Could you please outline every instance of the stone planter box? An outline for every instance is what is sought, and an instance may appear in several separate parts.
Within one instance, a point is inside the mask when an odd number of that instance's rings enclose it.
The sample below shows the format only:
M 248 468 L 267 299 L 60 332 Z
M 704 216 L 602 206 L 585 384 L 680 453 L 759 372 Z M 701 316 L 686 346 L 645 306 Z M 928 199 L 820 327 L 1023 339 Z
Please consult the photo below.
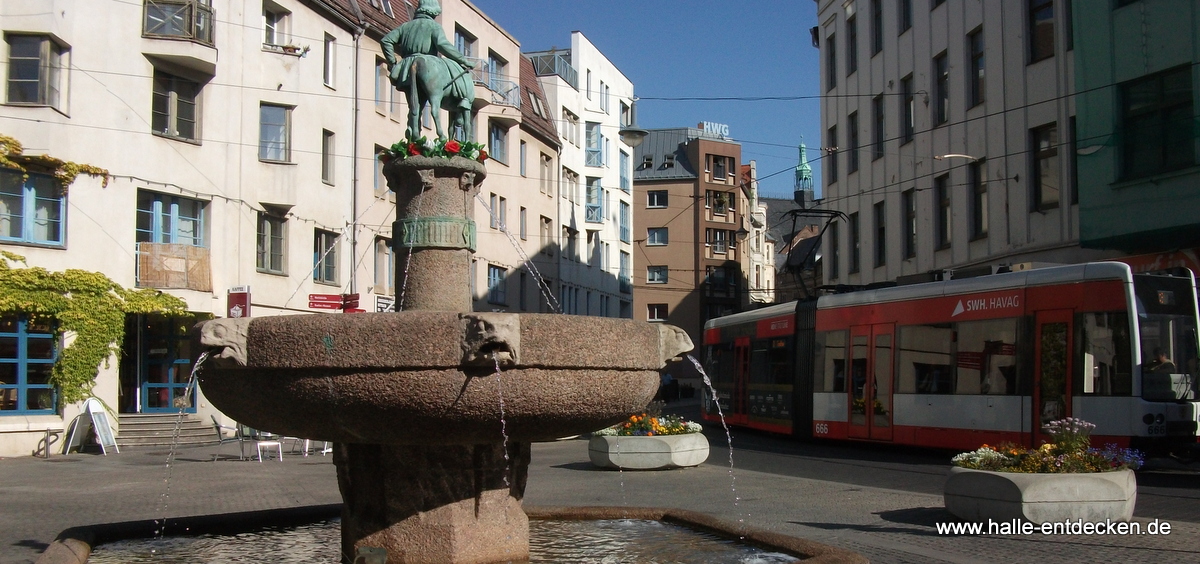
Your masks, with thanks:
M 709 445 L 705 436 L 699 432 L 679 435 L 647 436 L 592 436 L 589 442 L 589 456 L 592 463 L 598 467 L 628 470 L 642 470 L 665 469 L 696 466 L 704 462 L 709 455 Z
M 995 472 L 953 467 L 944 488 L 944 504 L 946 509 L 955 516 L 965 521 L 978 522 L 989 520 L 1001 522 L 1017 519 L 1037 524 L 1081 519 L 1086 523 L 1106 520 L 1127 522 L 1132 519 L 1136 496 L 1136 479 L 1132 470 L 1092 473 L 1033 474 Z

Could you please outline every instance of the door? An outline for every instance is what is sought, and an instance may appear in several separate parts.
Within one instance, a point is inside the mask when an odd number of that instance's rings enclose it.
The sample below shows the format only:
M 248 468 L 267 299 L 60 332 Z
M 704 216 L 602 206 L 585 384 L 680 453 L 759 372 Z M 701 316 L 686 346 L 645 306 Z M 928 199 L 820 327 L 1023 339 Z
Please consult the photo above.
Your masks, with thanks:
M 160 316 L 144 316 L 139 326 L 140 379 L 141 413 L 176 413 L 181 408 L 175 403 L 186 396 L 191 370 L 190 340 L 187 333 L 190 322 L 183 318 L 171 318 Z M 184 407 L 187 412 L 195 413 L 195 394 Z
M 1038 446 L 1050 438 L 1041 430 L 1045 424 L 1071 415 L 1072 329 L 1073 310 L 1048 310 L 1036 312 L 1034 375 L 1034 403 L 1032 413 L 1032 426 L 1033 446 Z
M 849 405 L 848 437 L 881 440 L 892 440 L 892 426 L 893 360 L 893 341 L 894 329 L 892 324 L 879 324 L 871 326 L 856 326 L 851 328 Z

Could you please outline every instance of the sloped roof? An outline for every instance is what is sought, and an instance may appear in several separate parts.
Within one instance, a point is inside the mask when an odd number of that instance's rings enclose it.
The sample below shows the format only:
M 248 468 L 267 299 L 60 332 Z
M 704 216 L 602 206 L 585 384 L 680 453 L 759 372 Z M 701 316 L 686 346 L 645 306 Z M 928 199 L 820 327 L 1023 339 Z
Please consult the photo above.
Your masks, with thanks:
M 550 107 L 536 74 L 532 63 L 526 56 L 521 56 L 520 71 L 522 127 L 544 138 L 547 143 L 555 147 L 559 147 L 560 143 L 557 130 L 550 114 L 544 117 L 535 112 L 531 96 L 536 97 L 543 111 L 548 112 Z
M 685 148 L 690 138 L 688 128 L 650 130 L 642 144 L 635 148 L 634 167 L 634 181 L 640 181 L 696 179 L 698 175 L 696 168 L 690 163 Z M 669 166 L 666 158 L 669 154 L 673 159 L 673 164 Z M 650 157 L 651 166 L 646 166 L 647 157 Z
M 306 0 L 310 3 L 324 8 L 355 24 L 366 24 L 366 35 L 374 39 L 378 39 L 399 25 L 408 21 L 410 17 L 412 6 L 407 0 Z M 389 2 L 394 16 L 388 16 L 384 9 L 383 2 Z

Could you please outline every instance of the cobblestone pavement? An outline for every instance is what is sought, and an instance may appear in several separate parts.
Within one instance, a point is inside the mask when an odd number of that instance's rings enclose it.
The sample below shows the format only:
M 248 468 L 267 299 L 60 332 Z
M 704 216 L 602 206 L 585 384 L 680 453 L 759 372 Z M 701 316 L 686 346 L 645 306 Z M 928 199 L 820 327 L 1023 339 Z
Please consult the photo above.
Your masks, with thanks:
M 617 472 L 594 469 L 588 462 L 586 440 L 568 440 L 534 445 L 526 505 L 589 505 L 678 507 L 846 548 L 866 555 L 874 562 L 1189 562 L 1200 561 L 1200 522 L 1173 519 L 1170 536 L 999 535 L 938 536 L 933 523 L 952 520 L 937 493 L 906 491 L 728 467 L 728 451 L 714 445 L 708 462 L 696 468 L 654 472 Z M 166 468 L 167 449 L 127 449 L 118 455 L 75 454 L 42 459 L 24 457 L 0 460 L 0 563 L 31 562 L 60 531 L 72 526 L 340 503 L 332 457 L 288 455 L 280 462 L 238 461 L 233 455 L 236 445 L 182 449 L 171 468 Z M 1194 496 L 1197 489 L 1181 477 L 1180 493 Z M 1145 524 L 1153 518 L 1137 517 Z

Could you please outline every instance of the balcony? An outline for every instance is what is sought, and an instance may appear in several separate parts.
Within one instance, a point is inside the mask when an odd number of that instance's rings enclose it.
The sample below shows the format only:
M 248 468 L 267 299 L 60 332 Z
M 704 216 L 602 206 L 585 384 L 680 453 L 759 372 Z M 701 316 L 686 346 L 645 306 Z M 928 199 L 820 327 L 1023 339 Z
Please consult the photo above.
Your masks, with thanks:
M 209 249 L 185 244 L 173 244 L 137 242 L 136 285 L 140 288 L 173 289 L 187 289 L 205 292 L 212 292 L 212 281 Z
M 618 279 L 619 285 L 619 289 L 620 293 L 625 294 L 631 294 L 633 285 L 632 284 L 631 277 L 627 274 L 623 273 L 620 274 Z
M 533 64 L 536 76 L 546 76 L 557 75 L 578 91 L 578 71 L 571 65 L 568 57 L 570 52 L 566 51 L 566 56 L 556 52 L 533 54 L 529 57 Z
M 519 108 L 521 103 L 519 84 L 504 77 L 501 73 L 493 71 L 487 60 L 467 57 L 468 60 L 474 62 L 476 66 L 471 71 L 475 84 L 486 88 L 491 92 L 490 103 L 511 106 Z M 477 95 L 477 100 L 483 97 Z
M 592 223 L 603 223 L 604 219 L 603 204 L 597 204 L 589 203 L 585 205 L 585 222 Z
M 604 167 L 602 150 L 598 148 L 589 148 L 585 150 L 586 159 L 585 166 L 592 167 Z
M 210 46 L 214 46 L 213 31 L 213 11 L 209 0 L 146 0 L 144 7 L 143 35 L 148 37 L 182 39 L 194 41 Z

